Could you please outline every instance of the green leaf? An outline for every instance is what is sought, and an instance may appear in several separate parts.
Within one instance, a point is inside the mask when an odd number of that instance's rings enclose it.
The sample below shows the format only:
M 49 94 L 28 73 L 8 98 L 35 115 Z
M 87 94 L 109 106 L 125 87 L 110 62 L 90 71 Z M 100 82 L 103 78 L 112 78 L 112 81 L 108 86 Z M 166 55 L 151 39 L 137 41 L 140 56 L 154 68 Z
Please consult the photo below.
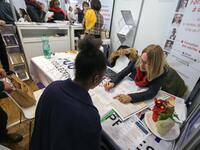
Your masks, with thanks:
M 158 121 L 159 120 L 165 120 L 169 118 L 172 118 L 172 114 L 170 113 L 159 113 Z

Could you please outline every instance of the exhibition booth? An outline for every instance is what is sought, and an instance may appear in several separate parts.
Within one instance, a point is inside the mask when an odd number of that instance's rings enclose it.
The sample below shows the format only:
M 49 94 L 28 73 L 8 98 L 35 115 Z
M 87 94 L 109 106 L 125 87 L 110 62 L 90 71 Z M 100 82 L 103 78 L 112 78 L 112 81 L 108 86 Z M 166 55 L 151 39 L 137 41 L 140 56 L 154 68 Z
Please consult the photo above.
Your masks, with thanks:
M 200 75 L 200 13 L 200 2 L 193 0 L 100 0 L 101 4 L 101 8 L 100 12 L 103 17 L 103 25 L 101 29 L 100 40 L 100 48 L 106 59 L 106 70 L 102 81 L 94 88 L 87 91 L 92 100 L 92 104 L 97 108 L 100 117 L 100 121 L 102 129 L 102 140 L 107 150 L 175 150 L 194 150 L 198 148 L 200 136 L 200 83 L 199 79 Z M 31 136 L 35 129 L 34 124 L 38 105 L 45 94 L 46 88 L 54 82 L 59 81 L 64 81 L 70 79 L 74 80 L 76 75 L 75 64 L 81 49 L 78 45 L 79 41 L 91 34 L 86 32 L 87 30 L 84 18 L 82 22 L 78 22 L 78 14 L 76 11 L 83 9 L 83 0 L 59 0 L 60 9 L 64 10 L 68 17 L 69 19 L 48 21 L 54 15 L 49 11 L 51 0 L 37 0 L 42 6 L 46 16 L 43 22 L 36 22 L 24 20 L 21 14 L 20 9 L 27 10 L 27 3 L 23 0 L 7 0 L 11 7 L 14 20 L 14 24 L 7 24 L 0 28 L 0 32 L 8 57 L 10 68 L 15 73 L 17 80 L 12 82 L 14 78 L 7 78 L 12 83 L 17 82 L 21 84 L 18 87 L 14 84 L 15 90 L 19 90 L 23 93 L 19 99 L 15 94 L 4 91 L 19 109 L 20 117 L 18 121 L 7 126 L 10 128 L 27 120 L 30 122 L 27 130 L 28 136 L 28 142 L 31 142 Z M 141 93 L 149 90 L 152 87 L 145 86 L 141 87 L 132 79 L 127 76 L 113 89 L 109 91 L 105 90 L 104 84 L 114 80 L 118 73 L 135 60 L 130 58 L 132 52 L 136 53 L 137 59 L 141 59 L 144 49 L 151 44 L 159 45 L 162 48 L 166 62 L 174 70 L 184 83 L 187 90 L 181 95 L 164 90 L 162 86 L 158 88 L 157 92 L 153 98 L 137 102 L 123 103 L 113 98 L 119 94 Z M 166 82 L 173 82 L 179 89 L 183 88 L 177 80 L 169 77 L 170 79 Z M 0 149 L 10 149 L 5 145 L 0 143 Z M 31 87 L 30 82 L 37 86 L 36 92 Z M 70 8 L 73 8 L 73 19 L 69 18 L 71 14 Z M 46 45 L 49 53 L 45 53 L 45 47 Z M 171 123 L 162 123 L 169 119 Z M 157 115 L 159 122 L 155 120 L 155 115 Z M 113 56 L 116 62 L 112 65 Z M 159 115 L 164 113 L 164 119 Z M 164 105 L 165 111 L 161 110 Z M 168 108 L 173 111 L 167 112 Z M 17 17 L 19 12 L 20 19 Z

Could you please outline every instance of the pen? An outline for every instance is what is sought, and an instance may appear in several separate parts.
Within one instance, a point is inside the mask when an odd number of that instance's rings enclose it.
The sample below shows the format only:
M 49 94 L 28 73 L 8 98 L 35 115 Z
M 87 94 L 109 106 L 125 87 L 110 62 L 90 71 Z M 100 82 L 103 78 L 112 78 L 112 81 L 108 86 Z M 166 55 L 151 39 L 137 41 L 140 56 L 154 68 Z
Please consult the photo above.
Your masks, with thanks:
M 102 123 L 106 120 L 112 115 L 114 114 L 112 113 L 116 112 L 112 109 L 111 111 L 105 114 L 101 120 L 101 124 Z
M 135 122 L 136 125 L 146 134 L 148 134 L 148 132 L 139 122 Z

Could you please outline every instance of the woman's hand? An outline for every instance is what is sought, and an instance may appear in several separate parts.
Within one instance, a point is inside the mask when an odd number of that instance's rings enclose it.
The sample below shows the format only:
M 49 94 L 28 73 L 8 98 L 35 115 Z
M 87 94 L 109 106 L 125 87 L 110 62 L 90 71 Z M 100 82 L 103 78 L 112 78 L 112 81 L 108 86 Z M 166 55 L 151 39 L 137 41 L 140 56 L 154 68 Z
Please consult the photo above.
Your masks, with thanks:
M 133 100 L 132 99 L 129 95 L 125 94 L 120 94 L 114 97 L 113 98 L 118 100 L 122 103 L 127 104 L 125 103 L 129 103 Z
M 107 82 L 103 85 L 105 90 L 108 91 L 113 88 L 115 84 L 112 82 Z

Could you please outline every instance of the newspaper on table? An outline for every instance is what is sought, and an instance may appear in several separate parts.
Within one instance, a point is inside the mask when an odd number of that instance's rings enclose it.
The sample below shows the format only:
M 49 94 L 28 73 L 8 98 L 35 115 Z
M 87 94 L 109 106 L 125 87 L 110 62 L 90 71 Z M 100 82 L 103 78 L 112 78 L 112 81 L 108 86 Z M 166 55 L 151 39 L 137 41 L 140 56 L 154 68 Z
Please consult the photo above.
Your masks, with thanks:
M 146 139 L 145 139 L 134 149 L 139 150 L 171 150 L 173 149 L 174 141 L 172 142 L 167 141 L 163 140 L 162 140 L 158 138 L 152 134 L 148 136 L 147 135 Z
M 109 91 L 105 91 L 104 87 L 103 86 L 104 83 L 103 82 L 97 87 L 94 90 L 90 91 L 90 94 L 97 99 L 99 104 L 96 105 L 102 104 L 100 105 L 107 107 L 109 107 L 108 106 L 115 110 L 121 118 L 122 120 L 126 120 L 127 119 L 132 115 L 137 112 L 141 111 L 147 107 L 146 103 L 145 102 L 141 102 L 135 103 L 124 104 L 115 99 L 113 99 L 113 97 L 119 94 L 125 94 L 142 92 L 143 91 L 147 89 L 142 89 L 135 85 L 136 84 L 132 81 L 125 79 L 117 86 Z M 98 102 L 96 100 L 96 102 L 94 104 Z M 98 108 L 98 105 L 97 108 L 100 109 L 102 108 Z
M 138 117 L 134 115 L 124 122 L 121 119 L 117 114 L 118 113 L 112 113 L 112 115 L 104 121 L 102 122 L 102 126 L 104 130 L 118 147 L 120 147 L 120 149 L 133 150 L 135 150 L 138 145 L 147 138 L 150 134 L 149 130 L 147 129 L 139 119 Z

